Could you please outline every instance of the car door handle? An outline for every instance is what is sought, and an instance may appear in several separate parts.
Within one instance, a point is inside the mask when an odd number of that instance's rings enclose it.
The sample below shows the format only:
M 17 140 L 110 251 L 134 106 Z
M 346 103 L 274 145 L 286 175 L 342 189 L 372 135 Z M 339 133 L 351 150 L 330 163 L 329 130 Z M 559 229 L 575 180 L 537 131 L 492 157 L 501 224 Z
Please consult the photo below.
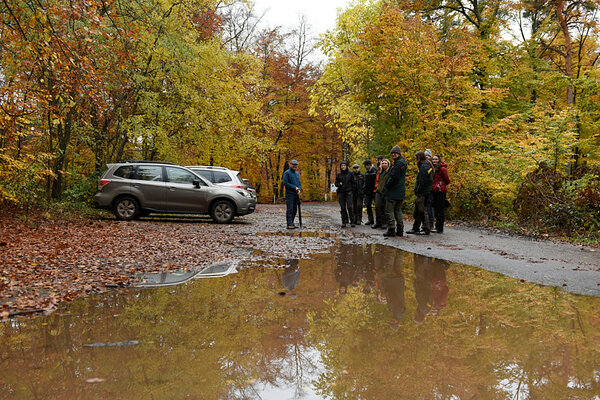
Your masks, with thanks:
M 171 191 L 174 191 L 178 188 L 174 187 L 169 187 L 170 192 Z

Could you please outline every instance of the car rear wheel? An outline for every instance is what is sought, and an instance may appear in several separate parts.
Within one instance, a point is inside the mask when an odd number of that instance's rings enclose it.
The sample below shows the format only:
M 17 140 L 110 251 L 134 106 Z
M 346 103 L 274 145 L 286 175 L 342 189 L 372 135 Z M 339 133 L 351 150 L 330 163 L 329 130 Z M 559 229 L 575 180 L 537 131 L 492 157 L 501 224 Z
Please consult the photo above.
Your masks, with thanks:
M 140 208 L 137 201 L 131 197 L 122 197 L 116 201 L 114 206 L 113 211 L 117 219 L 127 221 L 135 219 L 139 216 L 140 212 Z
M 219 200 L 213 204 L 211 209 L 210 214 L 213 220 L 218 223 L 228 223 L 232 221 L 235 215 L 235 211 L 234 207 L 232 203 L 226 200 Z

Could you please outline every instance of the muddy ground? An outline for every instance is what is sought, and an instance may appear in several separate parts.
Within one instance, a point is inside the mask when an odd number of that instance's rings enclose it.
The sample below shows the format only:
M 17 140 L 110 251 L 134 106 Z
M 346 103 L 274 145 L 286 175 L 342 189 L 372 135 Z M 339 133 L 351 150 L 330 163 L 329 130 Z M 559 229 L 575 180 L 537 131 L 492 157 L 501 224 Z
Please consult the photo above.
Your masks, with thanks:
M 303 205 L 303 229 L 285 230 L 285 205 L 260 205 L 254 214 L 237 219 L 231 225 L 219 225 L 204 217 L 153 216 L 132 222 L 119 222 L 107 213 L 106 218 L 53 220 L 3 216 L 0 227 L 0 317 L 50 312 L 61 302 L 68 301 L 92 292 L 102 292 L 115 287 L 128 286 L 137 272 L 176 270 L 197 270 L 216 262 L 231 260 L 251 260 L 275 264 L 286 259 L 307 257 L 312 253 L 323 251 L 338 240 L 354 243 L 381 243 L 415 253 L 479 267 L 536 283 L 561 287 L 575 293 L 600 296 L 600 252 L 596 248 L 535 240 L 474 227 L 448 226 L 442 234 L 384 239 L 383 232 L 363 225 L 352 228 L 341 228 L 337 204 L 307 203 Z M 406 220 L 405 230 L 410 229 L 410 222 Z

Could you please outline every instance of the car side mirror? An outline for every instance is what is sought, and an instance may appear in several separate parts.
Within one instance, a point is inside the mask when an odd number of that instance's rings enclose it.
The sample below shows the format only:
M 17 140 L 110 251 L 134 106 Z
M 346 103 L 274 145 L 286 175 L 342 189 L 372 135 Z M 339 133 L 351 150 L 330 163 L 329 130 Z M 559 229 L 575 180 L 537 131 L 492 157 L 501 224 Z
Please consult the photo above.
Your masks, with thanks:
M 194 187 L 199 188 L 200 188 L 200 180 L 196 179 L 192 181 L 194 182 L 193 183 Z

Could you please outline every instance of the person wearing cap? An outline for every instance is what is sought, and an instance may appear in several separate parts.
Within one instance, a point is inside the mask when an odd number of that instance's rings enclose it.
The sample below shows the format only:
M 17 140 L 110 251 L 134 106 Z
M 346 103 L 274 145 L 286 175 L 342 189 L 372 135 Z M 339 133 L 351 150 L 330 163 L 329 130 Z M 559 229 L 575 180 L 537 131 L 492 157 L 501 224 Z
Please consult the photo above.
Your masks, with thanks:
M 354 182 L 353 193 L 353 205 L 354 225 L 362 225 L 362 215 L 364 195 L 365 180 L 365 176 L 360 172 L 360 168 L 359 164 L 354 164 L 353 167 Z
M 393 163 L 390 169 L 389 176 L 383 191 L 386 206 L 387 224 L 387 232 L 383 235 L 387 237 L 399 236 L 403 236 L 404 230 L 403 218 L 401 206 L 405 198 L 405 179 L 407 164 L 401 154 L 401 148 L 396 144 L 390 151 Z
M 299 174 L 297 170 L 299 162 L 295 160 L 290 160 L 290 167 L 283 173 L 283 184 L 285 188 L 286 202 L 286 213 L 287 229 L 295 229 L 294 220 L 298 210 L 299 198 L 301 191 L 301 184 Z
M 374 223 L 373 211 L 372 208 L 375 195 L 376 187 L 376 182 L 377 174 L 378 170 L 372 164 L 370 160 L 365 160 L 363 164 L 365 168 L 364 200 L 364 204 L 366 208 L 368 220 L 364 225 L 373 225 Z
M 379 155 L 376 157 L 377 167 L 377 173 L 375 183 L 375 196 L 374 203 L 376 212 L 375 215 L 375 224 L 371 226 L 372 229 L 376 229 L 378 228 L 385 229 L 385 202 L 383 198 L 382 191 L 378 190 L 380 181 L 382 176 L 385 172 L 382 167 L 382 162 L 384 159 L 384 155 Z
M 342 222 L 342 227 L 346 227 L 347 223 L 350 222 L 352 228 L 355 226 L 353 212 L 353 190 L 355 185 L 354 182 L 354 176 L 348 169 L 348 162 L 343 160 L 340 164 L 340 168 L 341 172 L 337 174 L 335 181 L 335 185 L 337 188 L 338 201 L 340 206 L 340 210 Z

